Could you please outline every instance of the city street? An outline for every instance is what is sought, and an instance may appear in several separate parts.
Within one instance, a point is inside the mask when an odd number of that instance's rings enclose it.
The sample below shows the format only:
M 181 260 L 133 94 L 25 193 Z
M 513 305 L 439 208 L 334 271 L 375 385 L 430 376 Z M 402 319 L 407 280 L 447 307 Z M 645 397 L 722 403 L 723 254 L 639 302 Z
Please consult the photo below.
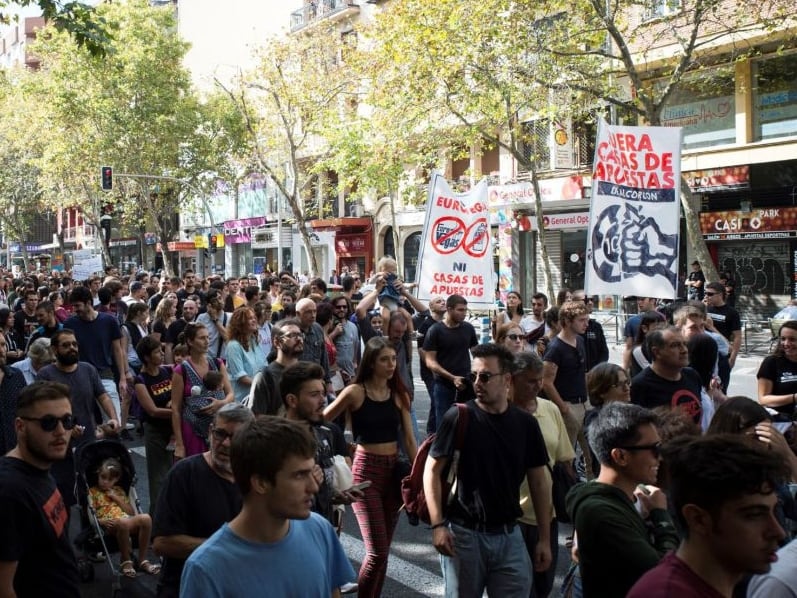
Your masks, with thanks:
M 442 596 L 444 587 L 437 555 L 431 545 L 431 532 L 422 526 L 413 527 L 408 524 L 406 517 L 402 515 L 394 537 L 383 596 L 387 598 L 408 598 Z M 732 374 L 729 396 L 740 395 L 756 397 L 756 372 L 768 346 L 769 332 L 749 334 L 748 345 L 759 347 L 754 351 L 740 357 Z M 349 510 L 346 515 L 342 543 L 357 571 L 364 553 L 364 548 L 354 514 Z M 111 578 L 107 564 L 96 564 L 96 581 L 83 585 L 83 595 L 89 598 L 111 596 Z M 134 462 L 139 476 L 137 489 L 146 510 L 148 495 L 143 440 L 137 437 L 134 442 L 128 443 L 133 453 Z M 156 580 L 149 576 L 140 574 L 135 580 L 121 578 L 122 596 L 154 596 Z M 429 409 L 429 397 L 418 373 L 418 360 L 416 354 L 413 364 L 415 384 L 416 409 L 419 419 L 420 430 L 424 430 Z M 610 350 L 610 360 L 619 364 L 622 358 L 622 346 L 615 342 L 615 328 L 611 315 L 594 314 L 604 326 Z M 560 525 L 559 558 L 554 593 L 558 593 L 559 586 L 569 564 L 569 556 L 564 548 L 565 537 L 571 535 L 573 529 L 568 525 Z M 119 563 L 117 553 L 114 562 Z M 73 516 L 73 525 L 78 518 Z

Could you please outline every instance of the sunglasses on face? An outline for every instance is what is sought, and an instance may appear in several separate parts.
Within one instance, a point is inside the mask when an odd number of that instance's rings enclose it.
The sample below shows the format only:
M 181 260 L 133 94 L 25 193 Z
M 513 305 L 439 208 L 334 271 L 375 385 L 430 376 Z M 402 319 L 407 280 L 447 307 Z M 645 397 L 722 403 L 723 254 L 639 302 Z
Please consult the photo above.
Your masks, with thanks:
M 517 341 L 524 338 L 523 335 L 515 334 L 509 334 L 505 337 L 513 341 Z
M 714 292 L 706 292 L 705 291 L 704 296 L 709 297 L 715 296 L 718 293 Z
M 44 432 L 51 432 L 55 430 L 60 422 L 65 430 L 72 430 L 77 423 L 75 417 L 70 413 L 59 418 L 53 415 L 47 415 L 37 418 L 31 417 L 19 416 L 21 420 L 30 421 L 36 421 Z
M 493 377 L 502 375 L 501 373 L 481 372 L 477 373 L 473 372 L 469 374 L 469 380 L 473 383 L 479 382 L 486 385 Z
M 635 451 L 643 451 L 647 450 L 651 452 L 654 457 L 657 458 L 660 456 L 662 444 L 661 442 L 657 442 L 657 443 L 645 445 L 641 445 L 621 446 L 617 448 L 634 452 Z

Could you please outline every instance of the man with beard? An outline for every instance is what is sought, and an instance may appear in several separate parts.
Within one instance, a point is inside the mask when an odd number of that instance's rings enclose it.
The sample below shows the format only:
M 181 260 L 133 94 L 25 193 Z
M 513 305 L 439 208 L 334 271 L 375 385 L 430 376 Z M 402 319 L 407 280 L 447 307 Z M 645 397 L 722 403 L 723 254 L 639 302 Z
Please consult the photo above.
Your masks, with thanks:
M 68 329 L 64 329 L 55 333 L 51 339 L 51 346 L 56 362 L 41 369 L 36 379 L 61 383 L 69 388 L 69 397 L 72 403 L 72 413 L 75 419 L 85 430 L 79 442 L 84 443 L 92 440 L 96 437 L 95 416 L 95 405 L 99 405 L 108 418 L 105 429 L 112 430 L 118 429 L 117 411 L 104 387 L 95 367 L 88 363 L 79 361 L 78 345 L 74 332 Z M 57 481 L 68 506 L 75 505 L 74 488 L 74 471 L 71 450 L 65 459 L 54 465 L 52 472 Z
M 672 596 L 683 598 L 710 598 L 731 597 L 737 584 L 749 573 L 763 574 L 770 571 L 772 563 L 777 560 L 776 552 L 785 535 L 774 514 L 779 502 L 776 489 L 791 477 L 788 465 L 773 451 L 765 450 L 748 442 L 743 435 L 711 435 L 679 443 L 668 451 L 667 459 L 669 490 L 676 519 L 684 533 L 678 550 L 666 556 L 659 565 L 647 572 L 631 589 L 628 598 L 662 598 Z M 772 588 L 768 596 L 783 596 Z
M 21 347 L 26 347 L 31 335 L 38 325 L 38 319 L 36 315 L 36 307 L 39 302 L 39 296 L 36 290 L 31 288 L 24 291 L 22 307 L 14 315 L 14 329 Z
M 176 598 L 180 593 L 180 582 L 185 562 L 192 552 L 223 525 L 239 513 L 242 503 L 241 493 L 235 483 L 230 462 L 230 448 L 231 438 L 238 429 L 254 419 L 252 412 L 238 403 L 232 403 L 224 406 L 216 412 L 209 434 L 210 450 L 178 461 L 168 473 L 159 495 L 153 526 L 153 547 L 155 552 L 165 558 L 157 589 L 157 596 L 161 598 Z
M 25 351 L 28 352 L 32 343 L 39 338 L 51 338 L 55 332 L 63 328 L 62 324 L 57 319 L 55 313 L 55 308 L 52 302 L 48 301 L 42 301 L 37 305 L 35 313 L 39 326 L 34 330 L 29 339 Z
M 64 329 L 71 329 L 78 343 L 80 360 L 88 363 L 95 367 L 105 391 L 112 401 L 116 414 L 121 412 L 120 397 L 128 392 L 128 381 L 132 383 L 134 373 L 128 367 L 128 362 L 121 341 L 122 335 L 119 323 L 114 316 L 106 313 L 99 313 L 92 307 L 90 290 L 85 287 L 77 287 L 70 294 L 70 302 L 73 308 L 74 315 L 64 322 Z M 113 369 L 115 365 L 119 377 L 118 392 Z
M 80 597 L 80 584 L 76 560 L 68 538 L 68 512 L 61 494 L 49 472 L 51 465 L 63 459 L 67 453 L 71 434 L 76 428 L 69 397 L 69 389 L 61 384 L 46 382 L 35 382 L 21 393 L 16 412 L 15 429 L 18 442 L 15 448 L 0 460 L 0 527 L 3 531 L 3 539 L 0 543 L 0 593 L 4 596 L 47 596 Z
M 26 385 L 25 377 L 20 369 L 8 366 L 6 357 L 7 347 L 5 336 L 0 333 L 0 397 L 3 397 L 0 401 L 0 454 L 5 454 L 16 445 L 15 421 L 17 401 L 21 391 Z
M 272 340 L 273 346 L 277 353 L 276 359 L 262 369 L 254 378 L 252 383 L 251 408 L 256 415 L 277 415 L 283 406 L 282 395 L 280 389 L 280 381 L 283 371 L 289 366 L 298 362 L 304 351 L 304 334 L 301 329 L 299 319 L 292 318 L 279 321 L 272 326 Z
M 335 527 L 339 529 L 340 517 L 335 517 L 336 512 L 334 505 L 350 504 L 362 495 L 361 491 L 337 492 L 334 485 L 334 471 L 333 462 L 336 455 L 344 457 L 350 467 L 349 450 L 342 431 L 335 423 L 323 421 L 323 410 L 327 404 L 322 368 L 316 364 L 300 361 L 286 368 L 281 377 L 279 386 L 286 412 L 286 418 L 297 422 L 312 432 L 316 440 L 315 467 L 312 473 L 319 488 L 314 500 L 312 510 L 329 520 Z
M 182 306 L 182 316 L 170 324 L 168 328 L 164 339 L 165 351 L 165 362 L 169 364 L 174 363 L 173 352 L 173 348 L 179 336 L 184 330 L 187 324 L 195 320 L 198 313 L 198 305 L 194 300 L 186 299 Z

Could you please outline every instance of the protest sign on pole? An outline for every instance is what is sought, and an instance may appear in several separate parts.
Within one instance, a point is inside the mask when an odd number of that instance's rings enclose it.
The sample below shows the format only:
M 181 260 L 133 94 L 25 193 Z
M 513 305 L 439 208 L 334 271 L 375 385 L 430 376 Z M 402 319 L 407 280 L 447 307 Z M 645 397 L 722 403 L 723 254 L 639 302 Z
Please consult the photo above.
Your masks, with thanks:
M 433 173 L 430 181 L 423 237 L 419 256 L 418 289 L 418 299 L 428 301 L 437 296 L 462 295 L 467 300 L 469 309 L 486 310 L 494 308 L 493 256 L 487 202 L 488 181 L 484 180 L 467 192 L 460 194 L 453 191 L 441 174 Z
M 587 245 L 585 288 L 588 294 L 611 295 L 632 295 L 672 299 L 676 297 L 678 274 L 681 160 L 682 129 L 675 127 L 632 127 L 612 126 L 601 120 L 599 124 L 593 171 L 592 193 Z

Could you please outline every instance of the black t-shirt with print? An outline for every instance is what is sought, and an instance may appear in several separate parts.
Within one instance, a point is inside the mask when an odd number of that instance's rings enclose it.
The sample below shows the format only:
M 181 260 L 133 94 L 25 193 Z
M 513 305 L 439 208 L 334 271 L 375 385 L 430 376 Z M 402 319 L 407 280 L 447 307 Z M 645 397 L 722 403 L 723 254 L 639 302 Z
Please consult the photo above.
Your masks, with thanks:
M 646 367 L 643 371 L 632 379 L 631 392 L 631 402 L 646 408 L 651 409 L 662 406 L 667 406 L 684 410 L 699 426 L 702 416 L 701 388 L 702 387 L 700 378 L 696 371 L 689 367 L 681 369 L 681 380 L 674 381 L 663 378 L 656 374 L 650 367 Z
M 80 583 L 75 556 L 68 538 L 68 511 L 54 480 L 47 471 L 39 469 L 19 459 L 11 457 L 0 457 L 0 527 L 3 531 L 0 543 L 0 562 L 18 562 L 13 584 L 17 596 L 55 596 L 68 598 L 80 596 Z
M 797 393 L 797 364 L 783 356 L 772 355 L 765 358 L 762 363 L 757 374 L 757 379 L 764 379 L 771 380 L 773 384 L 771 394 L 776 395 L 783 395 Z M 794 415 L 794 403 L 785 405 L 770 407 L 785 415 L 790 416 Z

